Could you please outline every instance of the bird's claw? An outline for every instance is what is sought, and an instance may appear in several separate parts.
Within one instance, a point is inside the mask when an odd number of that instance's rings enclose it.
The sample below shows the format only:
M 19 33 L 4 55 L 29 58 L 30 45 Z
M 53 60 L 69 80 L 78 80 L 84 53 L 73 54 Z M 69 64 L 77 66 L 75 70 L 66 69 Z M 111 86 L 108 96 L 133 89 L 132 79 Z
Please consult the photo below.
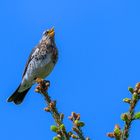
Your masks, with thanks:
M 36 77 L 35 82 L 39 84 L 40 83 L 44 81 L 42 78 L 37 78 Z
M 36 78 L 36 80 L 35 80 L 38 84 L 38 86 L 37 86 L 35 91 L 41 93 L 43 91 L 47 91 L 48 89 L 49 86 L 50 88 L 50 81 L 42 79 L 43 78 Z

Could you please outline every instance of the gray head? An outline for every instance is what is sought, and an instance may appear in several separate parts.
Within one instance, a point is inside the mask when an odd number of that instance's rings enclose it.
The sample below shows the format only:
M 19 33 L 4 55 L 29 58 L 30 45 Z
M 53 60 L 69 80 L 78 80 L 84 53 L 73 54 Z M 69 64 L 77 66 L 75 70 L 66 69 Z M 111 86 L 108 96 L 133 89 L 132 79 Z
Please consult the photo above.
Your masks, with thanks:
M 54 27 L 52 27 L 52 28 L 47 30 L 43 32 L 43 35 L 42 40 L 47 40 L 45 39 L 49 40 L 47 39 L 54 40 L 55 32 Z

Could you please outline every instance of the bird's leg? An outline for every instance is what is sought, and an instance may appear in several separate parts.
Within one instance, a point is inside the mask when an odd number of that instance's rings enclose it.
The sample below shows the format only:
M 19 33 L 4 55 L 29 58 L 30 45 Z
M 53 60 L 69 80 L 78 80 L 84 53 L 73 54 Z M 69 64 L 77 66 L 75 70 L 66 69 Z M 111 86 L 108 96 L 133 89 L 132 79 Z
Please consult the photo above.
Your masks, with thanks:
M 40 93 L 45 92 L 47 91 L 50 85 L 50 81 L 42 79 L 43 78 L 36 78 L 35 80 L 38 85 L 35 90 L 35 91 Z
M 35 78 L 36 83 L 38 83 L 38 84 L 44 81 L 43 80 L 42 78 Z

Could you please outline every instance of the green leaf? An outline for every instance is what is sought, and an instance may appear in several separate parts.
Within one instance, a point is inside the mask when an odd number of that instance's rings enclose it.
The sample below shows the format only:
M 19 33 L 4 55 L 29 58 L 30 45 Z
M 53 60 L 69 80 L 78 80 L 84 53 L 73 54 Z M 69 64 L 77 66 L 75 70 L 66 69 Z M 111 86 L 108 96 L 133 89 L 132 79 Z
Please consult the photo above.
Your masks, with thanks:
M 115 136 L 120 136 L 121 134 L 121 132 L 119 128 L 115 128 L 114 131 Z
M 135 90 L 131 87 L 128 87 L 128 89 L 132 94 L 134 91 Z
M 85 123 L 81 121 L 77 123 L 79 124 L 78 125 L 81 127 L 82 127 L 86 124 Z
M 58 127 L 54 125 L 53 125 L 50 127 L 51 131 L 52 131 L 57 133 L 58 129 Z
M 53 140 L 61 140 L 57 137 L 53 137 Z
M 64 124 L 61 124 L 59 128 L 61 128 L 59 129 L 65 131 L 65 127 Z
M 132 102 L 130 101 L 132 100 L 128 98 L 124 98 L 123 101 L 123 102 L 128 103 Z
M 124 121 L 128 121 L 128 115 L 129 114 L 125 113 L 121 115 L 121 119 Z
M 136 114 L 135 112 L 134 119 L 140 119 L 140 112 L 137 112 Z
M 86 124 L 85 123 L 81 121 L 75 120 L 74 122 L 77 126 L 82 127 Z
M 138 100 L 138 94 L 135 92 L 134 91 L 132 99 L 134 100 Z

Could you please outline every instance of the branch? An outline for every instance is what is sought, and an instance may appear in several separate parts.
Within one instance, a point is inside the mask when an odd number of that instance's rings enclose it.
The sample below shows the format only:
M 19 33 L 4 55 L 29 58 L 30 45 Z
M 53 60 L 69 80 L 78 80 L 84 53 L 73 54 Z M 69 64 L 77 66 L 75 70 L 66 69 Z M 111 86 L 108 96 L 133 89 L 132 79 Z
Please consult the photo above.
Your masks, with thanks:
M 56 101 L 52 101 L 50 96 L 49 95 L 47 91 L 48 91 L 48 87 L 50 86 L 50 82 L 39 78 L 37 78 L 36 81 L 38 84 L 38 85 L 35 90 L 36 92 L 41 93 L 44 97 L 46 101 L 47 105 L 47 108 L 46 106 L 45 111 L 50 112 L 48 113 L 52 113 L 51 114 L 54 119 L 56 125 L 52 125 L 50 129 L 58 135 L 54 137 L 53 140 L 70 140 L 70 138 L 81 140 L 91 140 L 87 137 L 86 139 L 84 136 L 82 131 L 82 127 L 85 125 L 84 122 L 80 121 L 80 114 L 75 114 L 77 113 L 72 112 L 72 115 L 68 118 L 73 122 L 73 126 L 72 129 L 76 134 L 76 135 L 72 132 L 67 132 L 65 127 L 63 123 L 64 114 L 60 114 L 57 109 L 56 106 Z
M 73 125 L 72 129 L 76 134 L 76 135 L 72 133 L 71 132 L 71 137 L 75 139 L 82 140 L 91 140 L 87 137 L 86 139 L 84 136 L 83 132 L 82 131 L 82 127 L 86 124 L 84 122 L 80 121 L 80 114 L 75 114 L 77 113 L 73 112 L 72 112 L 70 117 L 69 115 L 69 119 L 72 121 Z
M 36 81 L 38 84 L 38 85 L 35 90 L 36 92 L 41 93 L 44 97 L 46 101 L 48 107 L 45 108 L 45 111 L 50 112 L 55 121 L 56 125 L 51 126 L 51 130 L 57 133 L 57 136 L 53 138 L 55 139 L 53 140 L 69 140 L 69 136 L 67 132 L 66 131 L 65 127 L 63 123 L 63 119 L 64 115 L 59 113 L 56 107 L 56 101 L 52 101 L 50 96 L 49 96 L 47 91 L 50 84 L 50 82 L 48 81 L 42 80 L 44 79 L 37 78 Z
M 133 121 L 138 120 L 136 119 L 140 119 L 140 112 L 136 113 L 135 112 L 135 108 L 140 98 L 140 83 L 137 83 L 135 87 L 135 89 L 129 87 L 128 89 L 132 95 L 131 99 L 127 98 L 123 99 L 124 102 L 129 104 L 130 105 L 129 110 L 128 112 L 121 115 L 121 118 L 124 122 L 124 127 L 121 131 L 121 129 L 119 125 L 115 125 L 114 131 L 110 133 L 107 134 L 107 136 L 111 138 L 115 138 L 117 140 L 128 140 L 131 126 Z

